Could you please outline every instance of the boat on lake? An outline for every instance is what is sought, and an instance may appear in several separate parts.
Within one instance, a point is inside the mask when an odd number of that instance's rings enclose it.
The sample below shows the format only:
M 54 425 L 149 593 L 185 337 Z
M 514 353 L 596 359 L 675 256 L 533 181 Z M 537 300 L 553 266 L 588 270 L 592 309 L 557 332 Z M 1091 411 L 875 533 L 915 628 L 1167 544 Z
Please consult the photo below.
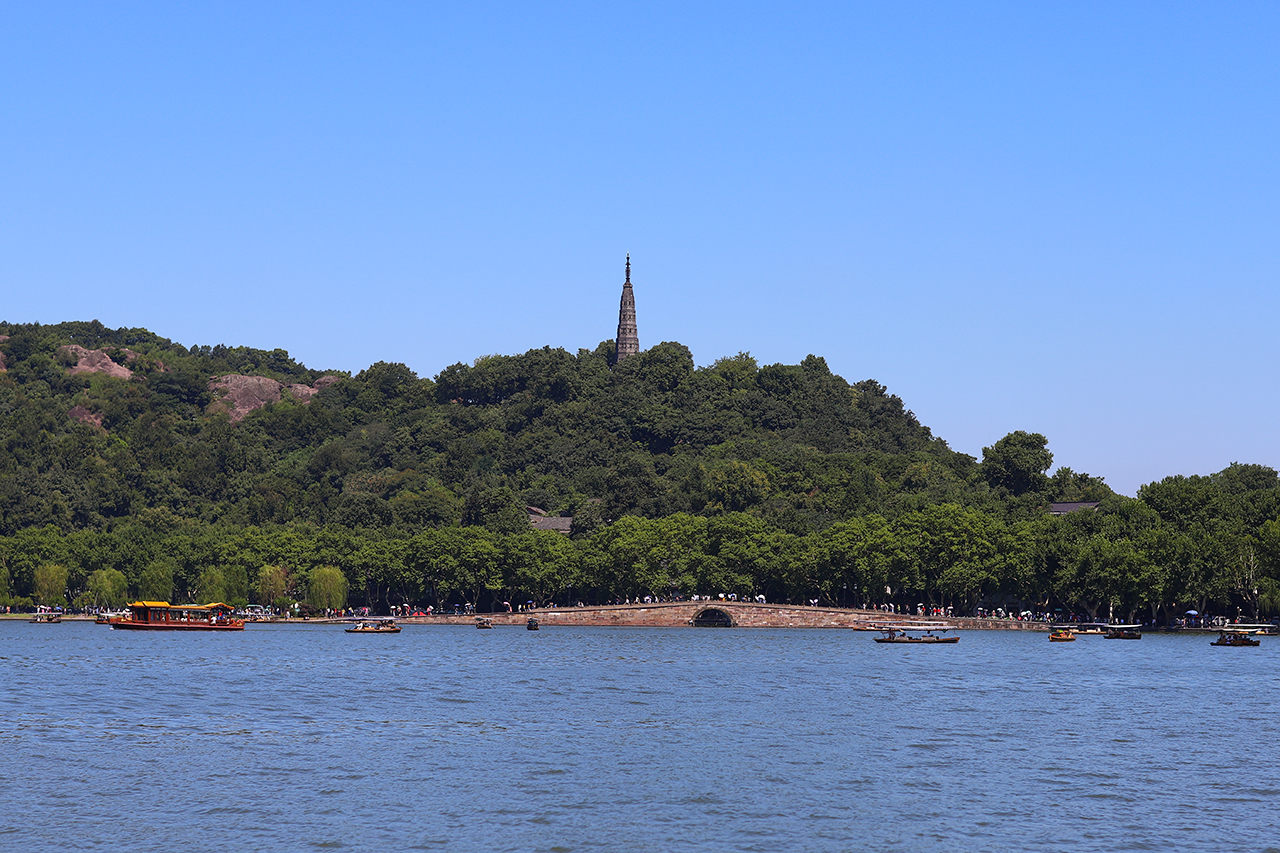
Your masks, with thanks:
M 54 612 L 36 612 L 29 621 L 30 623 L 45 624 L 55 624 L 62 622 L 61 614 Z
M 140 601 L 129 604 L 129 613 L 108 623 L 112 629 L 123 630 L 229 631 L 239 631 L 244 629 L 244 620 L 234 618 L 234 608 L 224 603 L 218 602 L 201 605 L 173 605 L 166 601 Z
M 1077 637 L 1096 635 L 1103 636 L 1108 633 L 1111 627 L 1109 623 L 1095 623 L 1080 623 L 1060 624 L 1051 626 L 1053 630 L 1069 630 Z
M 1247 647 L 1260 646 L 1260 640 L 1250 638 L 1246 632 L 1235 630 L 1225 630 L 1220 632 L 1218 639 L 1211 642 L 1210 645 L 1217 646 Z
M 1280 628 L 1276 625 L 1271 623 L 1254 623 L 1232 622 L 1219 629 L 1220 630 L 1239 632 L 1255 635 L 1275 635 L 1280 632 Z
M 1056 629 L 1050 632 L 1049 639 L 1052 642 L 1070 642 L 1075 640 L 1076 636 L 1074 632 L 1068 629 Z
M 491 618 L 476 616 L 476 625 L 477 629 L 492 629 L 493 626 Z
M 939 636 L 933 631 L 944 632 L 950 630 L 955 626 L 943 624 L 919 623 L 915 624 L 901 624 L 876 626 L 883 636 L 874 638 L 875 643 L 916 644 L 954 644 L 959 642 L 959 636 Z
M 389 618 L 377 620 L 364 620 L 346 629 L 345 633 L 399 633 L 402 629 L 393 619 Z
M 539 630 L 539 619 L 532 617 L 527 620 L 526 626 L 527 630 L 531 631 L 535 631 Z
M 1108 639 L 1139 640 L 1143 637 L 1140 631 L 1141 625 L 1107 625 L 1108 629 L 1103 638 Z

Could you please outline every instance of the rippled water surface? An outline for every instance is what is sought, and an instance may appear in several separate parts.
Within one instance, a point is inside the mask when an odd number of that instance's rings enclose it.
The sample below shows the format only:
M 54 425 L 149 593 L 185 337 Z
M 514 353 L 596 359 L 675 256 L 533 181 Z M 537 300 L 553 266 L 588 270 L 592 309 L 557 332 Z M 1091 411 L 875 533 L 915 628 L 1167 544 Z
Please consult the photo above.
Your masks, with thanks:
M 1280 850 L 1276 695 L 1280 637 L 1253 649 L 1212 648 L 1208 636 L 1147 635 L 1138 643 L 1091 639 L 1052 645 L 1041 632 L 965 632 L 958 646 L 904 648 L 874 644 L 867 632 L 807 630 L 553 628 L 541 631 L 408 626 L 400 635 L 348 636 L 338 626 L 262 625 L 237 634 L 137 634 L 79 622 L 49 626 L 6 621 L 0 624 L 0 849 L 27 849 L 32 838 L 88 849 L 287 849 L 553 851 L 983 851 L 1104 847 L 1109 850 Z

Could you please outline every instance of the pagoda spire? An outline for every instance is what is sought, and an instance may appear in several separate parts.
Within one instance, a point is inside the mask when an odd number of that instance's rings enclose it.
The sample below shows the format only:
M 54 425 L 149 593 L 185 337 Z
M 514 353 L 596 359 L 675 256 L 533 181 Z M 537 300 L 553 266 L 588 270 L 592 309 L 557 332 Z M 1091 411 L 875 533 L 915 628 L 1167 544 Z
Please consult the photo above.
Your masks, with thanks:
M 616 341 L 615 363 L 619 363 L 626 358 L 639 352 L 639 344 L 637 331 L 636 312 L 632 284 L 630 278 L 630 260 L 628 252 L 626 260 L 625 277 L 620 304 L 619 319 Z

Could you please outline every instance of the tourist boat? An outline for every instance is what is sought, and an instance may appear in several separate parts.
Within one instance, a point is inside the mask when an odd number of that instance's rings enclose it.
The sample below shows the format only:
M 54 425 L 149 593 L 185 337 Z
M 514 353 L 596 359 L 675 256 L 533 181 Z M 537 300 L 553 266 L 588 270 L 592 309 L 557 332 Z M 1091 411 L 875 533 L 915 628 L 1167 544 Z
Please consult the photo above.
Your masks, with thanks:
M 1260 645 L 1260 640 L 1252 639 L 1243 631 L 1225 630 L 1220 632 L 1219 638 L 1210 644 L 1216 646 L 1251 647 Z
M 527 630 L 531 631 L 535 631 L 539 630 L 539 619 L 531 617 L 527 621 L 526 626 Z
M 492 620 L 489 618 L 476 616 L 476 627 L 479 629 L 493 629 Z
M 1277 632 L 1277 626 L 1270 623 L 1245 623 L 1237 622 L 1227 624 L 1222 630 L 1246 633 L 1256 635 L 1275 635 Z
M 1142 638 L 1140 631 L 1141 625 L 1109 625 L 1108 630 L 1104 637 L 1106 639 L 1138 640 Z
M 389 618 L 377 620 L 364 620 L 346 629 L 345 633 L 399 633 L 402 629 L 393 619 Z
M 28 622 L 42 624 L 53 624 L 62 622 L 61 614 L 54 612 L 39 612 L 32 615 Z
M 875 643 L 932 644 L 953 644 L 958 643 L 960 637 L 956 636 L 947 637 L 935 635 L 934 631 L 944 632 L 950 630 L 953 626 L 942 624 L 919 623 L 915 624 L 881 625 L 876 628 L 882 633 L 881 637 L 874 638 Z M 925 632 L 919 636 L 915 636 L 907 632 L 921 632 Z
M 1076 636 L 1074 632 L 1068 629 L 1054 629 L 1049 635 L 1050 642 L 1070 642 L 1075 640 Z
M 110 628 L 122 630 L 174 630 L 197 631 L 238 631 L 244 629 L 244 620 L 233 618 L 234 608 L 224 603 L 218 602 L 201 605 L 173 605 L 166 601 L 139 601 L 129 604 L 129 614 L 110 621 Z

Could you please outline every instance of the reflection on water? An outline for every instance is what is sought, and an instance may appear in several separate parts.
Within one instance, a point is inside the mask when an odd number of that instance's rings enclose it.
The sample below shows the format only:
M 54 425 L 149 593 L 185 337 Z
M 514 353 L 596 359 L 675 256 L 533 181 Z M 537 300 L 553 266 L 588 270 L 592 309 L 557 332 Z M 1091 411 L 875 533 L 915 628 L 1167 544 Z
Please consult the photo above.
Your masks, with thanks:
M 1039 632 L 967 632 L 957 647 L 882 646 L 853 631 L 553 628 L 542 631 L 407 626 L 400 635 L 352 636 L 333 626 L 253 625 L 238 635 L 140 635 L 83 623 L 0 622 L 0 745 L 7 769 L 0 781 L 0 848 L 15 849 L 34 837 L 63 839 L 85 848 L 215 850 L 235 841 L 248 849 L 481 849 L 493 851 L 812 850 L 994 851 L 1103 845 L 1112 850 L 1278 849 L 1275 692 L 1280 638 L 1253 649 L 1211 648 L 1208 637 L 1148 635 L 1138 644 L 1091 639 L 1053 645 Z

